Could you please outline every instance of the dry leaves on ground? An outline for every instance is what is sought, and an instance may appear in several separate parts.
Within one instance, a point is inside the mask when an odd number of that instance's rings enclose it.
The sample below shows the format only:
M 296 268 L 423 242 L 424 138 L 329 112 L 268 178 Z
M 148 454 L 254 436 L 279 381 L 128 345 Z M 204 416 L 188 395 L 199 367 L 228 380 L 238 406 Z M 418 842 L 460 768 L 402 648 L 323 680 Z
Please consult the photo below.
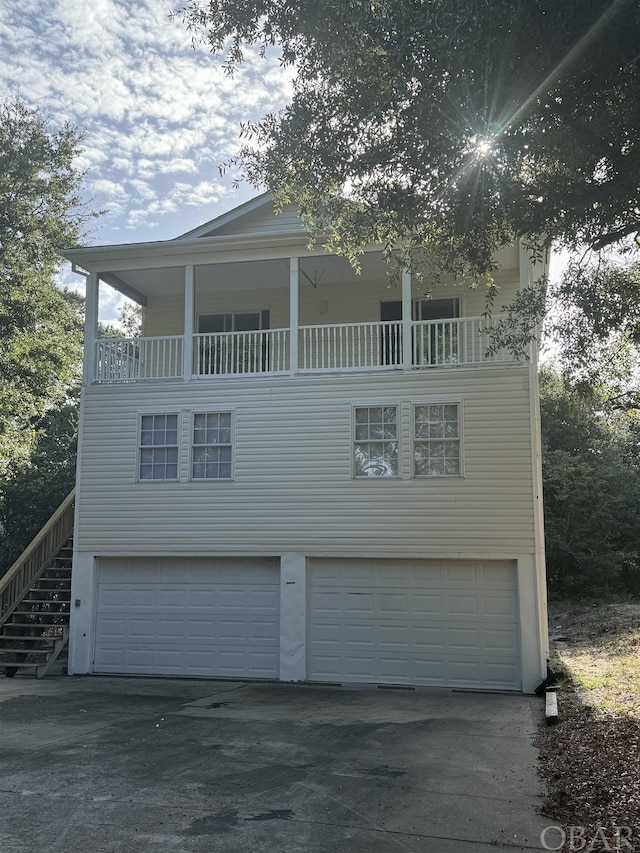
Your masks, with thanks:
M 573 605 L 550 607 L 550 624 L 552 643 L 552 666 L 560 678 L 559 703 L 560 723 L 540 732 L 539 741 L 541 772 L 548 789 L 544 813 L 567 827 L 579 827 L 572 840 L 569 836 L 563 851 L 640 851 L 640 606 L 631 604 Z

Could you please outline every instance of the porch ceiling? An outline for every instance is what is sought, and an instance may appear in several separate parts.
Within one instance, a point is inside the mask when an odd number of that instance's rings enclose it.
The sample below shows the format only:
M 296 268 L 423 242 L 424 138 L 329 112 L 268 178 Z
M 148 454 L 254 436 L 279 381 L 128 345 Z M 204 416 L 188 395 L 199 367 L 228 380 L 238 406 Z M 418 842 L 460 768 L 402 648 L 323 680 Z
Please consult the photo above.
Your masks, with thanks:
M 289 259 L 281 259 L 197 265 L 195 269 L 196 290 L 209 289 L 253 291 L 278 287 L 289 288 Z M 380 252 L 368 252 L 361 257 L 362 274 L 357 276 L 346 259 L 330 255 L 322 255 L 300 258 L 300 288 L 311 287 L 316 284 L 331 284 L 370 279 L 382 280 L 387 274 Z M 119 270 L 115 275 L 104 274 L 104 279 L 115 289 L 132 288 L 144 296 L 164 296 L 184 292 L 184 267 L 165 267 L 156 269 Z
M 289 288 L 289 257 L 280 258 L 199 264 L 195 266 L 196 290 L 208 289 L 254 291 L 279 287 Z M 321 252 L 313 255 L 300 255 L 300 288 L 322 285 L 368 280 L 381 280 L 387 277 L 388 271 L 382 260 L 382 253 L 378 251 L 369 251 L 360 256 L 361 276 L 356 275 L 346 259 Z M 184 293 L 184 266 L 164 266 L 153 268 L 118 269 L 111 273 L 103 273 L 104 280 L 116 289 L 128 295 L 135 291 L 144 299 L 150 296 L 164 296 Z M 507 246 L 496 253 L 496 262 L 503 270 L 518 268 L 518 250 L 516 246 Z

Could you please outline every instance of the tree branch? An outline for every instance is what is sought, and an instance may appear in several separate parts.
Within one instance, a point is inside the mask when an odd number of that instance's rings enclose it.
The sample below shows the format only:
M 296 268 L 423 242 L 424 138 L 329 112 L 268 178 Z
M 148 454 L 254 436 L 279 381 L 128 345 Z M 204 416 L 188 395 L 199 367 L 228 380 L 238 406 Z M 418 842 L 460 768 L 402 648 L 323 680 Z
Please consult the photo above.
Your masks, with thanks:
M 637 237 L 640 233 L 640 221 L 635 221 L 628 224 L 622 228 L 604 235 L 592 242 L 590 248 L 595 251 L 597 251 L 622 239 L 630 234 L 635 232 Z

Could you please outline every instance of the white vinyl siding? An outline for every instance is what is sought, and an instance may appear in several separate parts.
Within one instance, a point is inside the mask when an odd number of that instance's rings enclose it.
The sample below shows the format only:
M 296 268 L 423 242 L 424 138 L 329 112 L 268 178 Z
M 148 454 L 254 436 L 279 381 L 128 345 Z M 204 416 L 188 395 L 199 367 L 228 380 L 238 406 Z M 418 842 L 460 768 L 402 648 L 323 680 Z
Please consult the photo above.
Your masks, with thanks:
M 212 235 L 238 234 L 273 233 L 296 231 L 302 231 L 303 227 L 297 209 L 294 205 L 286 205 L 280 214 L 276 215 L 273 204 L 268 204 L 211 231 Z
M 276 559 L 131 558 L 111 559 L 99 560 L 95 636 L 94 672 L 99 673 L 119 673 L 187 676 L 277 678 L 279 670 L 279 572 Z
M 232 417 L 231 412 L 210 412 L 206 413 L 195 413 L 193 417 L 192 478 L 196 480 L 201 479 L 231 479 L 232 473 Z
M 505 561 L 338 559 L 314 559 L 309 563 L 308 674 L 309 680 L 423 685 L 428 686 L 517 690 L 521 688 L 520 643 L 515 564 Z
M 405 373 L 229 379 L 130 386 L 93 386 L 85 392 L 78 507 L 78 549 L 96 554 L 138 554 L 239 553 L 255 554 L 293 552 L 351 555 L 384 553 L 409 556 L 469 555 L 475 557 L 534 553 L 533 496 L 530 421 L 529 366 L 507 368 L 443 370 L 431 374 Z M 188 417 L 184 446 L 180 454 L 180 482 L 146 483 L 142 501 L 140 484 L 132 483 L 137 443 L 135 408 L 160 412 L 170 399 L 176 410 L 210 411 L 212 399 L 234 411 L 234 479 L 229 488 L 213 490 L 203 481 L 190 481 Z M 464 477 L 413 478 L 411 405 L 460 399 L 464 413 Z M 354 400 L 363 406 L 398 401 L 401 423 L 399 468 L 403 477 L 380 478 L 372 490 L 370 481 L 352 477 Z

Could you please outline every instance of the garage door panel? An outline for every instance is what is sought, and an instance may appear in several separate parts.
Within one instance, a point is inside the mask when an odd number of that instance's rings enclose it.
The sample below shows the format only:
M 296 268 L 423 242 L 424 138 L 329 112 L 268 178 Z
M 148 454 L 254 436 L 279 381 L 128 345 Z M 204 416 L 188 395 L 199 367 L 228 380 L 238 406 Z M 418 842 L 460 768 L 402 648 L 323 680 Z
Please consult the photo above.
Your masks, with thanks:
M 483 610 L 486 615 L 496 618 L 505 618 L 511 621 L 516 621 L 516 617 L 513 611 L 513 604 L 512 597 L 507 594 L 496 594 L 492 596 L 486 594 L 483 598 Z
M 376 611 L 382 616 L 388 615 L 394 617 L 398 615 L 406 616 L 410 610 L 410 600 L 406 595 L 394 593 L 382 592 L 376 596 Z
M 178 617 L 168 617 L 163 615 L 162 617 L 157 620 L 157 630 L 159 635 L 168 638 L 180 638 L 184 639 L 185 633 L 185 628 L 184 621 Z
M 515 563 L 483 562 L 396 560 L 317 560 L 310 560 L 309 581 L 309 676 L 312 680 L 349 681 L 520 689 L 520 675 Z M 369 585 L 366 594 L 362 594 L 364 578 Z
M 128 629 L 123 632 L 124 636 L 133 642 L 143 640 L 148 640 L 153 641 L 156 634 L 156 625 L 152 619 L 131 618 L 128 623 Z
M 116 618 L 108 616 L 103 616 L 101 620 L 99 620 L 97 627 L 97 639 L 107 639 L 110 637 L 121 637 L 125 631 L 125 621 L 120 618 Z
M 453 617 L 460 616 L 477 616 L 482 612 L 482 608 L 477 596 L 456 594 L 447 596 L 447 614 Z
M 147 674 L 252 677 L 277 678 L 279 666 L 279 572 L 276 559 L 228 559 L 224 560 L 139 558 L 128 560 L 100 560 L 94 665 L 95 672 L 123 672 Z
M 444 627 L 419 625 L 414 627 L 412 641 L 412 643 L 416 650 L 421 652 L 431 649 L 437 649 L 441 648 L 444 642 Z
M 463 628 L 455 628 L 449 627 L 446 632 L 446 643 L 449 648 L 453 650 L 462 650 L 460 649 L 471 650 L 477 648 L 481 641 L 479 629 Z
M 509 653 L 517 644 L 519 640 L 519 636 L 516 625 L 508 630 L 501 630 L 497 628 L 485 628 L 483 634 L 483 641 L 484 647 L 491 651 L 498 653 Z
M 440 616 L 444 608 L 444 599 L 442 595 L 427 594 L 414 593 L 411 597 L 411 611 L 413 615 L 420 616 Z

